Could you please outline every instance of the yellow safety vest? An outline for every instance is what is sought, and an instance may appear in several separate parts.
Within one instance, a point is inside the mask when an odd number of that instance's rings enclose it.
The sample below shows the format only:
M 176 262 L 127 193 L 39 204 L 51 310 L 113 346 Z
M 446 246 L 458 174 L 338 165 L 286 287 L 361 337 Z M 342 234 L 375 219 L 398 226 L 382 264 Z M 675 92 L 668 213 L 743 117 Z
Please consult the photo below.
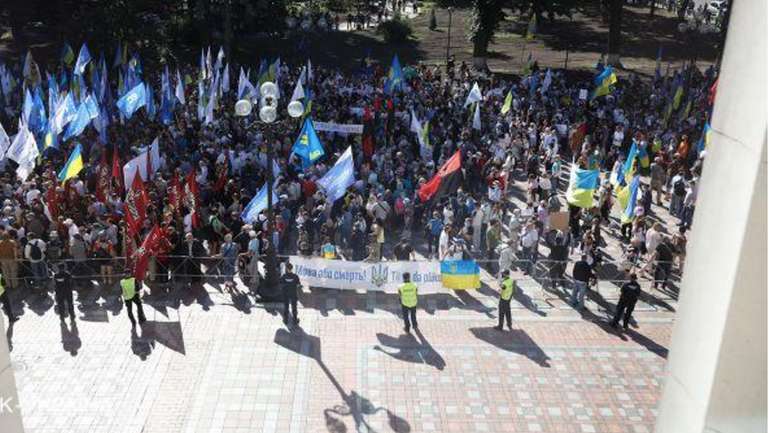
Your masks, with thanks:
M 0 276 L 0 296 L 2 296 L 5 292 L 5 288 L 2 281 L 2 276 Z
M 120 283 L 124 300 L 129 300 L 133 299 L 136 294 L 135 283 L 135 277 L 129 277 L 121 280 Z
M 399 289 L 401 304 L 406 307 L 412 308 L 417 306 L 417 285 L 411 282 L 409 282 L 402 285 Z
M 500 293 L 501 300 L 509 301 L 512 297 L 513 294 L 514 282 L 512 278 L 506 278 L 502 283 L 503 288 Z

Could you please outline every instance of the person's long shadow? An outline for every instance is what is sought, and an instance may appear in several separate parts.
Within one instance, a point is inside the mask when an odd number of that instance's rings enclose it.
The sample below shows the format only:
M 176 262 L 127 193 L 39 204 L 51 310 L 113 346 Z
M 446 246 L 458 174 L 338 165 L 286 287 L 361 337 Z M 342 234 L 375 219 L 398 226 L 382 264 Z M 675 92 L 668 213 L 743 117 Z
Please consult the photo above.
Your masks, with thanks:
M 137 356 L 144 362 L 152 352 L 154 348 L 155 344 L 154 339 L 145 337 L 145 330 L 142 331 L 142 336 L 140 337 L 137 332 L 136 327 L 131 329 L 131 348 L 133 353 Z
M 374 406 L 370 400 L 354 391 L 347 392 L 328 368 L 322 359 L 321 352 L 320 338 L 308 334 L 300 327 L 296 327 L 290 332 L 280 327 L 276 332 L 274 342 L 284 348 L 301 355 L 313 358 L 340 395 L 344 405 L 337 405 L 324 410 L 325 423 L 328 431 L 332 433 L 347 433 L 347 428 L 341 418 L 352 417 L 357 432 L 377 432 L 367 422 L 365 417 L 384 411 L 388 418 L 390 428 L 399 433 L 409 433 L 411 428 L 408 422 L 388 409 Z
M 62 320 L 60 322 L 61 339 L 63 350 L 70 353 L 71 356 L 77 356 L 78 352 L 82 345 L 82 341 L 80 339 L 76 321 L 73 319 L 71 322 L 71 328 L 68 328 L 66 321 Z
M 546 313 L 540 310 L 531 297 L 526 294 L 523 289 L 517 286 L 514 290 L 513 299 L 527 309 L 539 315 L 540 316 L 545 317 Z
M 9 351 L 9 352 L 13 350 L 13 346 L 12 342 L 13 338 L 14 326 L 15 322 L 13 322 L 9 321 L 8 323 L 7 321 L 6 337 L 8 345 Z
M 446 361 L 433 347 L 417 327 L 414 331 L 417 337 L 417 340 L 412 334 L 403 334 L 396 338 L 381 333 L 377 333 L 377 338 L 380 344 L 374 347 L 374 349 L 398 360 L 412 363 L 427 364 L 439 370 L 443 370 L 446 366 Z M 385 350 L 387 348 L 392 350 Z
M 523 355 L 539 365 L 546 368 L 550 368 L 550 359 L 531 337 L 523 330 L 517 329 L 507 332 L 503 331 L 499 331 L 493 327 L 481 327 L 479 328 L 470 328 L 470 332 L 477 338 L 500 349 Z

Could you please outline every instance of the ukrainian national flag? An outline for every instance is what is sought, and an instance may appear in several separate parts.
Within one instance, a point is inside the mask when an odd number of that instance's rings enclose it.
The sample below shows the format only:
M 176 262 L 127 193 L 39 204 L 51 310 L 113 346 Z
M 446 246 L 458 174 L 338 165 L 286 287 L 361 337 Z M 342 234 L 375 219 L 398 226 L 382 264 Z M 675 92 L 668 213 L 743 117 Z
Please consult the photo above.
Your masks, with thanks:
M 537 14 L 533 13 L 533 14 L 528 24 L 527 31 L 525 36 L 527 40 L 531 40 L 534 39 L 537 32 Z
M 587 170 L 581 169 L 574 163 L 571 170 L 569 184 L 566 196 L 567 201 L 570 205 L 582 208 L 589 208 L 593 207 L 593 194 L 596 187 L 599 175 L 599 170 Z
M 640 148 L 639 151 L 639 158 L 642 168 L 648 168 L 650 164 L 650 160 L 649 155 L 646 149 L 647 148 Z
M 501 114 L 504 115 L 510 111 L 512 103 L 512 92 L 510 89 L 504 101 L 503 105 L 501 109 Z
M 703 130 L 702 135 L 700 139 L 697 144 L 697 148 L 696 148 L 698 155 L 710 144 L 712 132 L 712 128 L 710 126 L 709 122 L 705 122 Z
M 591 98 L 592 99 L 609 94 L 612 91 L 611 86 L 617 82 L 617 78 L 611 66 L 606 66 L 603 70 L 599 75 L 595 77 L 594 82 L 596 87 Z
M 634 211 L 636 204 L 638 193 L 639 181 L 639 177 L 637 174 L 630 183 L 618 191 L 617 196 L 621 210 L 621 216 L 620 218 L 621 224 L 626 224 L 631 222 L 634 217 Z
M 623 168 L 623 173 L 626 183 L 628 183 L 633 175 L 636 173 L 636 169 L 635 160 L 639 155 L 639 151 L 637 145 L 636 140 L 632 140 L 632 145 L 630 149 Z
M 457 290 L 477 289 L 480 288 L 480 269 L 478 264 L 472 260 L 457 260 L 453 261 L 441 261 L 441 275 L 442 285 L 446 288 Z
M 82 147 L 79 142 L 71 153 L 65 165 L 58 175 L 58 179 L 63 183 L 67 180 L 71 178 L 76 177 L 83 168 Z

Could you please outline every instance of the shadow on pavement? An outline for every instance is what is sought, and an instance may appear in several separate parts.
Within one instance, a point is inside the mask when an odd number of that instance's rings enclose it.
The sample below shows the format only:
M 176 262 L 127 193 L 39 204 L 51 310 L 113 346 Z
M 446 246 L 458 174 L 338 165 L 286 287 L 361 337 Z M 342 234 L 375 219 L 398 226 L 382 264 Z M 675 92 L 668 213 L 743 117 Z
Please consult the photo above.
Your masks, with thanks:
M 414 331 L 417 335 L 417 339 L 411 334 L 403 334 L 396 338 L 381 333 L 377 333 L 377 339 L 381 345 L 374 346 L 374 350 L 382 352 L 395 359 L 406 362 L 429 365 L 439 370 L 443 370 L 446 366 L 446 362 L 442 356 L 436 351 L 424 336 L 418 327 Z
M 274 342 L 280 346 L 298 354 L 314 359 L 340 395 L 343 403 L 324 410 L 324 414 L 327 430 L 332 433 L 344 433 L 348 430 L 343 418 L 352 417 L 355 425 L 355 432 L 377 432 L 367 422 L 365 417 L 383 412 L 387 415 L 390 428 L 399 433 L 408 433 L 412 430 L 408 422 L 388 409 L 374 406 L 370 400 L 354 391 L 347 392 L 342 386 L 323 361 L 321 354 L 320 338 L 307 334 L 301 327 L 294 327 L 291 332 L 281 328 L 276 331 Z
M 529 335 L 525 331 L 516 329 L 508 332 L 503 331 L 499 331 L 493 327 L 485 327 L 481 328 L 470 328 L 470 332 L 477 338 L 500 349 L 523 355 L 539 365 L 546 368 L 550 368 L 549 358 L 545 353 Z

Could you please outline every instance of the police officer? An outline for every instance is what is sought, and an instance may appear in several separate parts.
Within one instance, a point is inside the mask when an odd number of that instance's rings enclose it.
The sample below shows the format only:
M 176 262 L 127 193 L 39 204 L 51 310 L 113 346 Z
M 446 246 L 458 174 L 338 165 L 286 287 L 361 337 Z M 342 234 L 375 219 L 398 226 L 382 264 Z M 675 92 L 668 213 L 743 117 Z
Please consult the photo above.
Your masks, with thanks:
M 61 322 L 65 320 L 65 316 L 67 313 L 74 322 L 75 316 L 72 289 L 72 276 L 68 270 L 66 263 L 61 263 L 53 267 L 55 287 L 55 297 Z
M 503 279 L 501 287 L 499 303 L 498 322 L 497 330 L 502 331 L 504 319 L 507 323 L 508 330 L 512 330 L 511 305 L 511 299 L 513 295 L 514 287 L 514 280 L 510 277 L 510 273 L 507 269 L 502 272 Z
M 290 263 L 285 263 L 285 273 L 280 277 L 279 282 L 282 289 L 284 306 L 283 317 L 283 324 L 289 324 L 289 306 L 291 303 L 291 311 L 293 318 L 293 324 L 298 326 L 299 322 L 297 311 L 298 292 L 301 284 L 298 276 L 293 272 L 293 265 Z
M 126 307 L 129 318 L 132 324 L 132 328 L 136 326 L 136 322 L 133 315 L 132 308 L 132 303 L 136 304 L 140 324 L 144 323 L 146 320 L 143 310 L 142 303 L 140 297 L 139 290 L 141 287 L 141 282 L 138 282 L 132 275 L 128 275 L 119 282 L 122 290 L 122 294 Z
M 637 281 L 637 275 L 634 273 L 630 273 L 630 280 L 621 287 L 621 295 L 617 305 L 615 314 L 611 322 L 611 326 L 615 328 L 618 326 L 621 316 L 623 316 L 623 323 L 624 329 L 628 329 L 628 324 L 636 304 L 641 292 L 641 288 Z
M 416 319 L 417 295 L 417 285 L 410 281 L 410 273 L 404 273 L 402 274 L 404 284 L 401 285 L 398 290 L 402 307 L 402 314 L 404 322 L 404 329 L 406 333 L 410 333 L 410 327 L 419 328 Z M 411 327 L 409 318 L 411 315 Z
M 5 288 L 5 278 L 0 274 L 0 303 L 2 303 L 2 308 L 8 319 L 10 324 L 18 320 L 18 318 L 12 314 L 11 304 L 10 302 L 9 295 Z

